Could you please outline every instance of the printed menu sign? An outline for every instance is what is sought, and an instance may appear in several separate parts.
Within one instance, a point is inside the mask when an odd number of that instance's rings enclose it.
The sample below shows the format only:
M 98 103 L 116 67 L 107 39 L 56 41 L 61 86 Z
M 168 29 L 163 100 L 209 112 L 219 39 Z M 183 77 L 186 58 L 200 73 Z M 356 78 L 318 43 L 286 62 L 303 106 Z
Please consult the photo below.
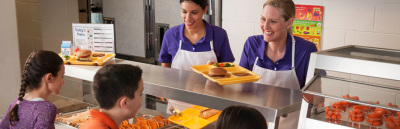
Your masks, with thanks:
M 323 7 L 321 6 L 307 5 L 295 5 L 296 7 L 296 13 L 294 22 L 292 26 L 293 34 L 294 35 L 300 37 L 309 41 L 312 42 L 317 45 L 318 50 L 320 50 L 320 41 L 322 32 L 321 30 L 323 14 Z
M 72 24 L 73 39 L 73 43 L 75 47 L 77 46 L 81 49 L 86 49 L 91 50 L 95 52 L 100 52 L 115 53 L 114 32 L 114 28 L 113 24 Z

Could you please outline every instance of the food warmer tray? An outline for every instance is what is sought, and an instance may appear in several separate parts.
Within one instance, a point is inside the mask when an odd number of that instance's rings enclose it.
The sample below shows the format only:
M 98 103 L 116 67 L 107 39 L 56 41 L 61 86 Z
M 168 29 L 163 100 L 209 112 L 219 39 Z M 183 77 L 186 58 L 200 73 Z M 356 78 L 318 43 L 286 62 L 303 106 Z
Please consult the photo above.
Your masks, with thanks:
M 317 52 L 311 54 L 306 82 L 306 86 L 301 90 L 305 97 L 302 101 L 301 110 L 299 121 L 299 129 L 307 129 L 330 128 L 334 129 L 368 128 L 387 128 L 384 119 L 391 116 L 385 112 L 393 112 L 390 114 L 396 114 L 400 109 L 390 105 L 400 105 L 400 72 L 395 72 L 400 70 L 400 51 L 388 49 L 359 46 L 350 45 L 338 48 Z M 377 125 L 371 124 L 371 119 L 374 113 L 377 109 L 385 111 L 382 121 L 379 121 Z M 360 105 L 365 108 L 366 116 L 360 115 L 360 119 L 355 121 L 351 114 L 353 114 L 356 108 L 354 105 Z M 332 121 L 332 117 L 328 111 L 336 110 L 338 102 L 342 105 L 339 114 L 343 113 L 341 119 Z M 345 97 L 350 95 L 352 98 Z

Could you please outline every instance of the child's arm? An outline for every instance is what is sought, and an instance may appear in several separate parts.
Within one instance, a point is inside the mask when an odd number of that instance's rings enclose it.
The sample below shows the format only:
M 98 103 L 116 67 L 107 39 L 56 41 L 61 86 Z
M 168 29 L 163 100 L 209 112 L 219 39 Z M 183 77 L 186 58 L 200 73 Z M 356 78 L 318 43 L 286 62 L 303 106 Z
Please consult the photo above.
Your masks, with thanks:
M 54 104 L 50 106 L 45 108 L 42 109 L 44 110 L 36 110 L 40 112 L 36 118 L 36 123 L 34 123 L 34 129 L 45 129 L 43 128 L 50 129 L 55 129 L 55 124 L 54 126 L 55 118 L 57 113 L 57 109 Z

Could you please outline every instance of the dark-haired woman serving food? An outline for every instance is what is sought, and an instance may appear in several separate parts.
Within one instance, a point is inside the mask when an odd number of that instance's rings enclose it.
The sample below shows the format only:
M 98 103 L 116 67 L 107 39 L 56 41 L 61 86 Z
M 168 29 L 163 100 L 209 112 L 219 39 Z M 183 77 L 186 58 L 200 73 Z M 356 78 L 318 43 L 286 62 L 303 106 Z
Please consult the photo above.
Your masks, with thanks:
M 295 6 L 292 0 L 268 0 L 264 3 L 260 21 L 260 27 L 262 31 L 262 35 L 250 36 L 245 43 L 239 65 L 250 70 L 258 74 L 263 77 L 257 83 L 281 87 L 298 90 L 304 86 L 308 68 L 308 64 L 310 59 L 310 54 L 317 51 L 316 47 L 313 43 L 298 37 L 292 35 L 290 30 L 294 20 L 293 19 L 295 15 Z M 279 129 L 292 129 L 297 128 L 297 126 L 299 115 L 299 111 L 288 114 L 287 118 L 282 117 L 279 125 Z
M 226 31 L 219 27 L 212 25 L 208 23 L 204 20 L 202 18 L 209 8 L 208 4 L 208 0 L 180 0 L 181 10 L 181 16 L 184 23 L 180 25 L 168 29 L 164 36 L 161 49 L 160 54 L 158 59 L 163 67 L 168 67 L 182 70 L 191 71 L 190 66 L 194 65 L 198 65 L 205 64 L 209 61 L 214 62 L 232 62 L 235 60 L 229 44 L 229 42 Z M 180 102 L 172 100 L 169 100 L 169 103 L 173 105 L 176 109 L 181 110 L 191 106 L 190 104 Z
M 163 67 L 169 67 L 177 69 L 191 71 L 190 66 L 194 65 L 198 65 L 205 64 L 209 61 L 216 62 L 232 62 L 235 60 L 230 47 L 229 42 L 226 31 L 219 27 L 212 25 L 208 23 L 204 20 L 202 18 L 209 8 L 207 0 L 180 0 L 181 10 L 181 16 L 184 23 L 180 25 L 171 28 L 165 33 L 159 57 L 158 59 Z

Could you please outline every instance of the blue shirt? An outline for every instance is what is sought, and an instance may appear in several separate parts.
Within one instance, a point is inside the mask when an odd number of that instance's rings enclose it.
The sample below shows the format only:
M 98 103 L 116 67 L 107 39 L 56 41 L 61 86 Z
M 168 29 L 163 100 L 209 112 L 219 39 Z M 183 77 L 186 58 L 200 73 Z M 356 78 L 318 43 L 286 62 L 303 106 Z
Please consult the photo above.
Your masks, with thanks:
M 196 43 L 192 45 L 189 40 L 185 37 L 183 32 L 185 24 L 178 25 L 167 30 L 164 36 L 160 53 L 158 60 L 162 63 L 168 63 L 172 62 L 179 48 L 179 41 L 182 40 L 182 44 L 181 49 L 184 50 L 194 52 L 202 52 L 211 50 L 210 43 L 213 39 L 213 46 L 218 62 L 234 62 L 234 57 L 230 47 L 229 42 L 226 31 L 219 27 L 212 25 L 208 24 L 207 22 L 203 20 L 205 24 L 206 33 L 204 37 L 202 38 Z M 208 62 L 204 62 L 205 65 Z
M 250 70 L 252 70 L 257 56 L 260 57 L 256 65 L 267 69 L 279 71 L 286 70 L 291 70 L 292 54 L 292 39 L 288 32 L 285 53 L 283 57 L 275 62 L 275 63 L 265 55 L 266 42 L 264 40 L 262 35 L 258 35 L 249 37 L 245 43 L 239 65 Z M 295 41 L 295 69 L 299 84 L 300 84 L 300 89 L 305 85 L 305 81 L 307 74 L 308 66 L 310 58 L 310 54 L 317 51 L 316 45 L 310 42 L 299 37 L 294 36 Z

